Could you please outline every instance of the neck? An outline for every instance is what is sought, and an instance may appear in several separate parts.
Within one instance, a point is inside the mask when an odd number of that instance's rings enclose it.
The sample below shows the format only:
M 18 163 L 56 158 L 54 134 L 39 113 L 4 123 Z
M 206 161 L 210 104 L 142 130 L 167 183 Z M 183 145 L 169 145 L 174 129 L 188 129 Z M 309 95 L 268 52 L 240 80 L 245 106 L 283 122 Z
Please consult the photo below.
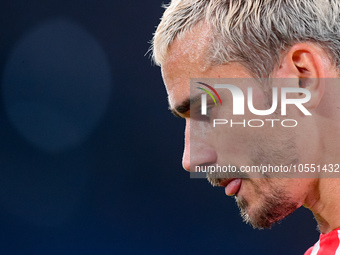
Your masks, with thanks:
M 321 178 L 316 181 L 315 189 L 306 200 L 305 207 L 309 208 L 313 213 L 318 224 L 321 233 L 324 234 L 328 233 L 335 229 L 340 227 L 340 195 L 340 179 L 336 178 Z

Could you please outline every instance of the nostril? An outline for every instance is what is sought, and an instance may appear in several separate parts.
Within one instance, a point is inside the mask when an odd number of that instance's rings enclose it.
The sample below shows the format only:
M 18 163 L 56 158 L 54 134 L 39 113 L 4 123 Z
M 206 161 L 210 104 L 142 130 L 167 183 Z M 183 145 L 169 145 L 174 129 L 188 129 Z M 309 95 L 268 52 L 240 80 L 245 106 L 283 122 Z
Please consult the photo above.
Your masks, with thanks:
M 217 163 L 217 154 L 215 150 L 209 146 L 206 146 L 202 148 L 202 147 L 198 150 L 193 150 L 193 148 L 191 148 L 191 153 L 186 150 L 185 151 L 183 155 L 182 164 L 183 168 L 187 171 L 196 171 L 197 167 L 204 166 L 209 166 L 213 165 Z

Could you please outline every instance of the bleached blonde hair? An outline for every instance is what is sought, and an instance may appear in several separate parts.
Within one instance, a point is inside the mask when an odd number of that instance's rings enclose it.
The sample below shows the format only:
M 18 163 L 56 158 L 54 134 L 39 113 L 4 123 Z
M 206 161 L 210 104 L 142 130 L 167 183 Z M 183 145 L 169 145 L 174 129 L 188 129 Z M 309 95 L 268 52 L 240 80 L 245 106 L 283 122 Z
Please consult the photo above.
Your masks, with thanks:
M 173 0 L 170 4 L 165 6 L 166 9 L 154 35 L 151 48 L 154 61 L 157 65 L 161 66 L 167 56 L 169 47 L 175 39 L 190 30 L 201 21 L 205 22 L 209 27 L 211 42 L 206 58 L 213 65 L 234 62 L 240 62 L 252 72 L 256 77 L 268 77 L 280 60 L 280 54 L 296 43 L 303 42 L 312 42 L 323 48 L 329 55 L 333 63 L 340 68 L 340 0 Z

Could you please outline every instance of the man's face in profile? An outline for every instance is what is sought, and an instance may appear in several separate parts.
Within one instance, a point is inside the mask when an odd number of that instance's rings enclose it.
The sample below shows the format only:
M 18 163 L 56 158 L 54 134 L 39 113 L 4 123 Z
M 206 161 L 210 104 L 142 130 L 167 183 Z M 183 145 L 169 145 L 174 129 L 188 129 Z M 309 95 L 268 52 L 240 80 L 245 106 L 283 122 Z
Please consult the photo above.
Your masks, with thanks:
M 206 165 L 233 165 L 237 167 L 244 165 L 253 165 L 261 162 L 274 165 L 279 161 L 284 164 L 290 164 L 298 162 L 307 162 L 316 152 L 303 153 L 306 145 L 313 147 L 306 136 L 299 130 L 283 133 L 271 128 L 258 129 L 252 132 L 248 129 L 218 129 L 212 138 L 205 128 L 203 122 L 196 119 L 192 109 L 187 108 L 190 97 L 190 78 L 249 78 L 253 77 L 247 69 L 239 63 L 233 62 L 228 64 L 211 66 L 205 59 L 209 43 L 208 30 L 203 26 L 197 26 L 193 31 L 175 40 L 170 47 L 166 60 L 162 66 L 162 72 L 169 98 L 170 107 L 175 114 L 186 119 L 185 140 L 185 147 L 183 157 L 183 167 L 190 172 L 191 166 Z M 315 179 L 297 179 L 255 178 L 245 175 L 239 177 L 243 179 L 233 179 L 225 177 L 217 177 L 213 175 L 207 175 L 208 179 L 212 184 L 225 187 L 226 195 L 236 195 L 236 200 L 241 210 L 241 214 L 245 221 L 258 228 L 265 228 L 280 220 L 302 205 L 307 198 L 307 191 Z M 254 96 L 257 100 L 257 109 L 267 109 L 267 96 L 261 88 L 254 86 Z M 226 101 L 219 111 L 211 111 L 217 119 L 221 113 L 228 111 L 231 102 Z

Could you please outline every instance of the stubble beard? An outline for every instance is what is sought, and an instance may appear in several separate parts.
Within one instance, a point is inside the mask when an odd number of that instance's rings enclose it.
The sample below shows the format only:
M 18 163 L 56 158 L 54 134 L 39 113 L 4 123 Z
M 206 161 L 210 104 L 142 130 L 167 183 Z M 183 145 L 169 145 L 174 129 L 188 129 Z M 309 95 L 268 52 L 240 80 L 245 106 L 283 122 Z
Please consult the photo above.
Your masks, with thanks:
M 240 210 L 241 217 L 243 218 L 243 221 L 258 229 L 271 228 L 273 224 L 283 219 L 297 209 L 300 205 L 288 192 L 282 185 L 278 186 L 272 185 L 271 179 L 279 177 L 284 178 L 290 178 L 290 176 L 277 176 L 264 174 L 263 176 L 265 181 L 262 184 L 269 186 L 270 193 L 262 191 L 256 183 L 252 181 L 248 174 L 242 173 L 238 170 L 236 175 L 228 173 L 219 173 L 207 174 L 208 181 L 214 186 L 220 186 L 227 178 L 239 178 L 250 181 L 254 186 L 256 194 L 261 201 L 260 205 L 256 208 L 250 208 L 246 199 L 242 197 L 235 196 L 236 202 Z M 253 164 L 251 165 L 257 166 L 261 165 L 265 162 L 273 166 L 282 165 L 294 165 L 299 161 L 296 153 L 297 149 L 295 139 L 296 137 L 295 132 L 286 132 L 282 130 L 280 135 L 276 135 L 275 139 L 267 136 L 254 138 L 254 148 L 251 156 Z M 271 92 L 266 93 L 267 102 L 267 106 L 271 107 Z M 274 119 L 278 118 L 280 109 L 279 107 L 272 116 Z
M 296 210 L 299 206 L 298 202 L 294 202 L 293 198 L 286 194 L 284 190 L 276 189 L 274 188 L 272 193 L 268 195 L 264 194 L 258 194 L 261 198 L 261 203 L 260 207 L 254 208 L 249 212 L 249 206 L 247 200 L 242 197 L 235 197 L 236 202 L 240 210 L 241 216 L 244 222 L 251 225 L 254 229 L 258 229 L 271 228 L 274 223 L 278 222 Z
M 238 173 L 238 176 L 231 176 L 227 173 L 211 173 L 206 175 L 208 180 L 213 186 L 220 186 L 226 180 L 230 178 L 240 178 L 244 182 L 248 182 L 253 186 L 258 202 L 249 201 L 245 198 L 236 194 L 235 199 L 240 210 L 240 214 L 244 222 L 251 225 L 255 229 L 271 228 L 274 223 L 278 222 L 296 210 L 300 205 L 289 192 L 282 183 L 276 182 L 272 183 L 274 179 L 283 181 L 280 179 L 271 177 L 250 179 L 245 173 Z M 267 192 L 261 189 L 260 187 L 267 187 Z

